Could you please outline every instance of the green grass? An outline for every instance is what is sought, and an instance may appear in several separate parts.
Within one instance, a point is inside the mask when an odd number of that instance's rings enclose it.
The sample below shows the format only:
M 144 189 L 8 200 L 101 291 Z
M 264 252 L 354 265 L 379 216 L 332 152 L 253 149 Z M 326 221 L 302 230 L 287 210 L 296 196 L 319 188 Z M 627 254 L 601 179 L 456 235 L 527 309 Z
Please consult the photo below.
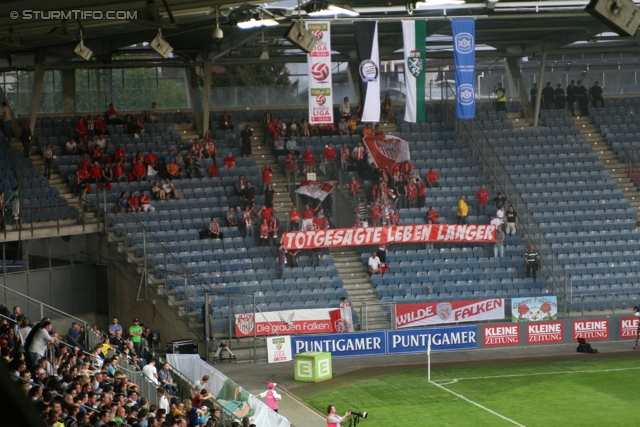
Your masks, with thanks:
M 432 380 L 444 387 L 525 427 L 604 426 L 628 426 L 637 422 L 640 375 L 639 354 L 631 353 L 587 355 L 568 357 L 443 364 L 432 364 Z M 361 421 L 360 427 L 419 426 L 486 426 L 495 427 L 516 425 L 428 382 L 426 367 L 399 366 L 366 368 L 328 382 L 291 390 L 324 414 L 329 403 L 335 404 L 340 415 L 348 409 L 370 412 L 369 419 Z

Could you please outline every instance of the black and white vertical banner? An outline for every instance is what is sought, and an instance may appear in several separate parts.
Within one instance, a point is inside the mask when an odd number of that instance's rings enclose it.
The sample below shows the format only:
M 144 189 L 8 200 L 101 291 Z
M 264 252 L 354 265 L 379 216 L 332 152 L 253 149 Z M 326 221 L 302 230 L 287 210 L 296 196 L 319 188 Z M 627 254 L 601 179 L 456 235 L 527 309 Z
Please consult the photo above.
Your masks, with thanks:
M 378 35 L 378 21 L 358 21 L 353 23 L 356 42 L 356 47 L 359 65 L 360 85 L 360 99 L 362 110 L 362 116 L 361 120 L 364 122 L 378 122 L 380 118 L 380 85 Z

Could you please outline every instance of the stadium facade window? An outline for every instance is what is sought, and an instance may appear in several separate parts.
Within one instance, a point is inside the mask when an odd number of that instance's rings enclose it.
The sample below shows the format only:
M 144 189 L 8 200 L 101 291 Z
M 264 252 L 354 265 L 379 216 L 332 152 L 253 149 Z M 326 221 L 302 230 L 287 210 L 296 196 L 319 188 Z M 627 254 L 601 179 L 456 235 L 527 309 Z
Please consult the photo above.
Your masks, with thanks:
M 97 70 L 93 69 L 76 70 L 76 110 L 86 112 L 100 112 L 105 111 L 109 103 L 113 102 L 118 111 L 136 111 L 148 109 L 152 102 L 157 102 L 161 109 L 185 109 L 189 107 L 185 77 L 185 69 L 181 67 L 149 67 L 145 68 L 122 68 Z
M 5 96 L 14 112 L 14 114 L 28 114 L 31 100 L 33 83 L 34 73 L 29 71 L 5 71 L 0 73 L 0 89 Z

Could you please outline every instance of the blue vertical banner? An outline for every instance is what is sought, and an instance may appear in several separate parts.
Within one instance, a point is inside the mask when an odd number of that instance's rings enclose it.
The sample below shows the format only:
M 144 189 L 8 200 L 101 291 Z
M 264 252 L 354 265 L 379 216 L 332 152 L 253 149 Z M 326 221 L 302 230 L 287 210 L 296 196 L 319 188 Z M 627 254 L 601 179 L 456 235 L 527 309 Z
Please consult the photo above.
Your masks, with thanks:
M 472 120 L 475 116 L 475 19 L 454 19 L 451 21 L 452 29 L 455 71 L 456 89 L 456 115 L 458 120 Z

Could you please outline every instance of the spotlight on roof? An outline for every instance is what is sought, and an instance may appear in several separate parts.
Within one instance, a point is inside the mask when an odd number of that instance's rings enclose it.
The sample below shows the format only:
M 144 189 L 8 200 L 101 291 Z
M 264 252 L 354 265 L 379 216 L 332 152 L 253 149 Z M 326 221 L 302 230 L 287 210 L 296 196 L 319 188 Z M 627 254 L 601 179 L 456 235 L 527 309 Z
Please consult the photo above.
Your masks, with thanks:
M 149 46 L 165 59 L 172 53 L 173 49 L 163 37 L 160 29 L 158 29 L 158 33 L 156 37 L 150 42 Z

